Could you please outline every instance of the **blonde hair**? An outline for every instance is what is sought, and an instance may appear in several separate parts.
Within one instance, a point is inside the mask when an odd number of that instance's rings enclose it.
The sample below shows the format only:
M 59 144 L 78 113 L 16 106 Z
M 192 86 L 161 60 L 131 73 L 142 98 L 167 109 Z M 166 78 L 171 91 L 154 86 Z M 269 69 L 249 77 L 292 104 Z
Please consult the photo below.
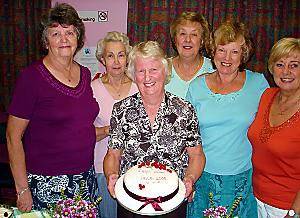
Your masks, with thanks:
M 208 45 L 210 33 L 210 27 L 207 21 L 204 16 L 198 13 L 194 12 L 183 12 L 171 23 L 170 27 L 170 31 L 171 37 L 173 44 L 175 43 L 175 39 L 177 32 L 177 27 L 186 23 L 187 22 L 195 22 L 200 24 L 202 28 L 201 33 L 201 38 L 204 43 L 205 47 L 209 46 Z M 203 47 L 199 49 L 201 50 Z
M 166 73 L 166 82 L 167 84 L 170 80 L 171 76 L 171 65 L 169 60 L 166 56 L 164 51 L 161 47 L 158 42 L 154 41 L 149 41 L 145 42 L 140 42 L 139 44 L 135 45 L 131 51 L 128 56 L 128 68 L 127 73 L 128 71 L 128 75 L 134 82 L 135 74 L 135 62 L 137 58 L 137 57 L 148 58 L 153 58 L 161 60 L 162 63 Z
M 270 55 L 268 61 L 268 67 L 269 71 L 273 74 L 273 70 L 274 66 L 275 63 L 282 58 L 290 56 L 292 54 L 297 52 L 300 53 L 300 39 L 298 38 L 283 38 L 274 44 L 274 45 L 271 50 Z
M 95 55 L 96 55 L 97 60 L 101 62 L 101 59 L 103 56 L 106 45 L 109 42 L 120 42 L 124 44 L 126 52 L 126 55 L 128 55 L 132 48 L 129 43 L 129 38 L 123 33 L 115 31 L 111 31 L 113 32 L 108 32 L 104 38 L 99 40 L 97 44 L 97 47 Z
M 242 50 L 242 54 L 240 69 L 242 68 L 243 69 L 245 64 L 248 62 L 253 52 L 253 45 L 251 37 L 249 32 L 248 29 L 244 23 L 239 22 L 235 21 L 227 20 L 220 25 L 211 35 L 210 40 L 210 44 L 208 50 L 208 52 L 211 58 L 213 58 L 215 54 L 217 46 L 220 45 L 224 45 L 241 40 L 243 42 L 241 46 Z

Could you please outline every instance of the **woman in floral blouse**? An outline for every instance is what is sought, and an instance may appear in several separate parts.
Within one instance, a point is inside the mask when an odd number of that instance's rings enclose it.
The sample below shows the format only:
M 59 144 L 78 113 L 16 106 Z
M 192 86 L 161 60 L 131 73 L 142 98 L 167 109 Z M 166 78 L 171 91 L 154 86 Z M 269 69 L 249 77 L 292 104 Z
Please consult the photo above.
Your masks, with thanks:
M 112 196 L 115 196 L 114 190 L 115 184 L 119 176 L 123 174 L 131 167 L 145 161 L 157 161 L 172 167 L 183 181 L 186 188 L 186 197 L 190 196 L 194 182 L 199 178 L 204 167 L 205 161 L 205 157 L 202 150 L 201 139 L 199 134 L 197 117 L 192 105 L 170 93 L 165 91 L 164 87 L 169 77 L 169 64 L 162 49 L 157 42 L 150 41 L 143 42 L 135 46 L 129 55 L 128 71 L 132 78 L 138 86 L 139 92 L 115 104 L 113 108 L 110 124 L 110 134 L 109 149 L 104 161 L 104 170 L 108 183 L 108 188 Z M 186 203 L 183 203 L 179 208 L 163 217 L 185 217 L 186 209 Z M 134 214 L 118 206 L 118 217 L 142 217 L 144 216 Z

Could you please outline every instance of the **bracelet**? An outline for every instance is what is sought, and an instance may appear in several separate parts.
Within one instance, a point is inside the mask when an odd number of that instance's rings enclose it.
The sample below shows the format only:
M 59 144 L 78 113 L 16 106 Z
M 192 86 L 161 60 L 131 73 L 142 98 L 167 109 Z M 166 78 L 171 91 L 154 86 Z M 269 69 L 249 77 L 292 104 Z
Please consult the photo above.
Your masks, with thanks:
M 29 190 L 29 187 L 27 187 L 25 188 L 20 191 L 16 193 L 18 194 L 16 194 L 18 198 L 25 193 L 25 192 Z

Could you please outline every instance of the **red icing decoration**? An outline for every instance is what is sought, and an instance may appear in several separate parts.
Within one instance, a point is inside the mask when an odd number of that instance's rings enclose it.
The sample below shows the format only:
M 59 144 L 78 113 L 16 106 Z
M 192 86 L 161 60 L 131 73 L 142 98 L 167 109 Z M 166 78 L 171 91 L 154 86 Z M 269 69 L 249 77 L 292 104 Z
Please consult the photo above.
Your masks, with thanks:
M 145 185 L 141 184 L 139 184 L 139 188 L 141 191 L 144 187 L 145 189 Z
M 155 161 L 151 163 L 150 161 L 145 161 L 147 162 L 141 162 L 138 166 L 138 168 L 140 168 L 144 166 L 149 167 L 153 167 L 157 169 L 164 170 L 168 171 L 168 172 L 172 173 L 172 170 L 168 169 L 167 168 L 165 164 L 160 163 L 156 161 Z

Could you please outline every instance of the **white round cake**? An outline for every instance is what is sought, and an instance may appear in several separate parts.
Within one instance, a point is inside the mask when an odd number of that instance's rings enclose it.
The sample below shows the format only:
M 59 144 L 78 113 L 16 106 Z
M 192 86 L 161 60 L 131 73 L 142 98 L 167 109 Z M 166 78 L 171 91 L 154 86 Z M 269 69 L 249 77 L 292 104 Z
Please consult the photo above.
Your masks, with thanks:
M 126 173 L 124 177 L 124 183 L 127 189 L 131 192 L 137 195 L 150 198 L 162 197 L 174 192 L 178 187 L 178 176 L 176 172 L 170 168 L 155 162 L 148 165 L 143 163 L 137 166 L 130 168 Z M 154 164 L 158 164 L 156 168 Z
M 144 215 L 156 215 L 168 213 L 177 208 L 181 204 L 184 199 L 185 193 L 185 187 L 182 181 L 178 177 L 177 173 L 172 169 L 158 162 L 144 162 L 131 168 L 123 175 L 117 181 L 115 188 L 116 197 L 121 205 L 132 212 Z

